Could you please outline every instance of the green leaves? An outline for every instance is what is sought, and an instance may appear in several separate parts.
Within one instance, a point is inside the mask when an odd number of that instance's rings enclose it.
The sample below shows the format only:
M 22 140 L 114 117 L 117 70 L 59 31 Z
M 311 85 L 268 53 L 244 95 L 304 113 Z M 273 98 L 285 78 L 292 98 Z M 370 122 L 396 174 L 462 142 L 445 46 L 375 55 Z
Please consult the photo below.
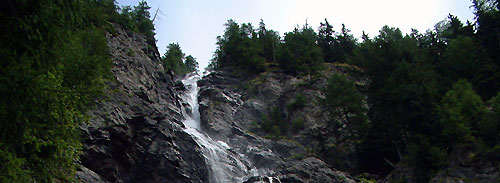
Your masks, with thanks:
M 485 112 L 482 100 L 474 91 L 471 84 L 464 80 L 460 80 L 453 85 L 452 89 L 445 94 L 440 104 L 437 108 L 437 112 L 440 117 L 439 121 L 442 126 L 442 133 L 447 139 L 450 145 L 461 143 L 470 142 L 473 138 L 474 132 L 481 120 Z
M 226 28 L 224 35 L 217 38 L 217 43 L 218 47 L 216 51 L 212 62 L 217 62 L 213 65 L 219 67 L 225 67 L 230 66 L 242 71 L 249 73 L 258 73 L 264 71 L 266 67 L 263 49 L 261 44 L 263 40 L 255 31 L 250 23 L 238 25 L 237 23 L 232 20 L 227 20 L 229 21 L 225 24 Z
M 326 109 L 331 115 L 330 119 L 333 124 L 332 127 L 334 132 L 339 133 L 343 127 L 347 128 L 348 133 L 347 138 L 351 140 L 360 140 L 364 138 L 369 127 L 368 119 L 366 115 L 367 109 L 364 103 L 364 98 L 357 90 L 353 81 L 347 79 L 346 76 L 339 74 L 334 74 L 329 78 L 327 86 L 324 90 L 325 94 L 325 99 L 323 102 Z
M 179 74 L 180 75 L 195 71 L 198 69 L 198 64 L 195 58 L 190 55 L 189 54 L 186 58 L 185 55 L 182 51 L 178 43 L 172 43 L 167 46 L 167 51 L 166 51 L 164 56 L 162 56 L 162 60 L 164 69 L 167 70 L 171 69 L 175 74 Z
M 300 29 L 296 28 L 293 32 L 286 33 L 284 38 L 284 42 L 281 47 L 278 62 L 279 60 L 279 66 L 286 72 L 293 75 L 302 74 L 312 74 L 322 68 L 323 59 L 321 51 L 316 42 L 317 37 L 316 34 L 312 28 L 307 26 L 307 25 Z
M 130 6 L 123 6 L 119 15 L 116 16 L 115 21 L 120 24 L 126 29 L 136 32 L 142 33 L 147 36 L 148 41 L 155 40 L 155 34 L 154 30 L 155 30 L 153 22 L 150 16 L 149 10 L 151 7 L 147 5 L 147 1 L 141 0 L 139 4 L 132 9 Z
M 74 178 L 75 161 L 78 160 L 81 149 L 77 128 L 79 124 L 87 119 L 85 114 L 93 100 L 101 94 L 105 86 L 104 81 L 110 77 L 110 71 L 111 63 L 104 33 L 100 28 L 94 27 L 92 23 L 101 22 L 103 27 L 106 20 L 98 20 L 94 17 L 88 17 L 103 9 L 98 8 L 99 2 L 78 0 L 69 2 L 55 1 L 36 1 L 14 2 L 15 11 L 2 11 L 0 17 L 12 17 L 4 24 L 0 25 L 3 40 L 0 44 L 0 53 L 9 53 L 0 55 L 2 61 L 2 70 L 0 74 L 0 95 L 5 96 L 0 99 L 0 159 L 4 162 L 0 166 L 0 182 L 51 182 L 56 179 L 60 181 L 69 181 Z M 17 16 L 20 12 L 24 16 Z

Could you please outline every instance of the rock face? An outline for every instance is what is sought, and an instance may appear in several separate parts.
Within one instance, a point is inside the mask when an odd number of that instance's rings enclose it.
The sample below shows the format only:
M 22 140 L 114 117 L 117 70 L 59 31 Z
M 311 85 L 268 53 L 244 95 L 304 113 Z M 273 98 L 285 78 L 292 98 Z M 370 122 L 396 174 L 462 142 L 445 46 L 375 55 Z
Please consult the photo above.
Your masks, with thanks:
M 358 162 L 354 146 L 348 142 L 342 141 L 343 135 L 342 129 L 338 132 L 332 132 L 328 114 L 324 113 L 320 103 L 325 98 L 321 89 L 325 87 L 329 76 L 333 73 L 344 73 L 356 82 L 357 86 L 362 91 L 368 82 L 365 78 L 352 78 L 352 69 L 347 66 L 341 66 L 329 65 L 329 68 L 318 76 L 310 78 L 306 77 L 294 77 L 275 70 L 262 73 L 249 79 L 240 77 L 230 68 L 225 68 L 207 75 L 199 82 L 200 90 L 199 97 L 202 128 L 215 138 L 226 142 L 231 146 L 232 150 L 249 158 L 253 165 L 265 173 L 249 178 L 246 183 L 275 182 L 342 182 L 362 182 L 379 180 L 377 182 L 418 182 L 415 172 L 413 167 L 401 163 L 397 164 L 393 172 L 384 178 L 360 172 L 357 166 L 363 162 Z M 430 182 L 498 182 L 500 174 L 498 168 L 494 163 L 480 162 L 469 158 L 475 155 L 462 153 L 451 160 L 451 165 L 439 172 Z M 280 137 L 276 137 L 276 132 L 264 132 L 262 127 L 263 117 L 269 118 L 273 110 L 279 111 L 289 127 L 294 119 L 303 119 L 304 126 L 299 129 L 290 128 L 279 132 Z M 298 94 L 305 98 L 305 104 L 301 106 L 296 104 Z M 352 178 L 349 174 L 358 175 Z
M 201 122 L 201 127 L 214 138 L 227 142 L 232 148 L 232 150 L 249 158 L 253 165 L 268 176 L 280 178 L 282 182 L 354 182 L 345 175 L 340 176 L 339 172 L 329 167 L 333 161 L 337 161 L 337 165 L 341 165 L 347 170 L 356 168 L 356 158 L 348 145 L 344 146 L 330 147 L 325 144 L 328 140 L 335 141 L 326 137 L 328 132 L 328 116 L 322 112 L 320 102 L 324 97 L 321 90 L 326 84 L 326 77 L 314 78 L 299 78 L 284 74 L 278 71 L 264 73 L 250 80 L 245 80 L 235 76 L 231 68 L 227 68 L 211 73 L 199 81 L 200 90 L 199 95 Z M 300 118 L 304 121 L 303 129 L 290 129 L 281 132 L 281 136 L 287 136 L 287 138 L 275 139 L 275 137 L 262 138 L 267 135 L 258 126 L 262 125 L 263 116 L 267 116 L 273 108 L 277 108 L 283 115 L 285 120 L 289 121 Z M 290 107 L 298 94 L 305 95 L 307 105 L 300 107 Z M 257 176 L 250 179 L 246 182 L 263 182 L 270 181 L 264 176 Z M 330 158 L 331 152 L 335 152 L 335 158 Z M 342 69 L 335 68 L 335 72 L 342 72 Z M 315 155 L 320 158 L 308 158 Z M 332 161 L 327 164 L 323 161 Z
M 329 65 L 329 69 L 321 73 L 319 77 L 294 77 L 275 70 L 263 73 L 251 79 L 244 79 L 235 75 L 230 67 L 211 73 L 198 82 L 200 89 L 198 98 L 202 129 L 210 135 L 212 139 L 225 142 L 231 153 L 245 157 L 245 166 L 254 173 L 245 183 L 271 182 L 294 183 L 330 182 L 349 183 L 377 179 L 374 175 L 349 176 L 358 174 L 358 161 L 353 144 L 339 140 L 343 138 L 342 129 L 333 132 L 327 115 L 320 104 L 324 97 L 322 90 L 326 85 L 328 77 L 333 73 L 347 73 L 353 71 L 350 67 Z M 109 87 L 105 98 L 95 100 L 96 108 L 90 112 L 91 120 L 86 124 L 81 125 L 84 148 L 79 169 L 76 176 L 79 182 L 92 183 L 136 182 L 185 182 L 190 183 L 209 182 L 209 169 L 202 151 L 197 143 L 184 129 L 183 120 L 183 109 L 188 115 L 192 112 L 188 104 L 182 102 L 180 96 L 187 88 L 181 83 L 174 80 L 175 76 L 170 72 L 163 71 L 156 46 L 148 43 L 143 35 L 125 31 L 116 25 L 116 33 L 107 35 L 108 44 L 113 63 L 112 73 L 117 80 L 109 82 Z M 497 165 L 465 159 L 471 155 L 467 154 L 456 158 L 456 162 L 437 174 L 430 182 L 498 182 L 500 175 Z M 271 136 L 262 130 L 264 118 L 271 116 L 272 111 L 277 111 L 290 128 L 279 129 Z M 407 178 L 414 176 L 412 168 L 398 164 L 395 171 L 378 182 L 415 181 Z M 363 88 L 367 81 L 359 78 L 350 78 L 355 80 L 358 87 Z M 295 125 L 292 121 L 299 121 L 303 125 Z M 304 98 L 301 103 L 298 96 Z
M 112 71 L 117 81 L 109 82 L 109 90 L 105 99 L 96 101 L 96 108 L 90 112 L 91 118 L 90 122 L 81 126 L 84 146 L 84 152 L 80 159 L 82 167 L 77 177 L 82 182 L 207 182 L 208 174 L 207 166 L 198 146 L 191 136 L 183 131 L 181 106 L 178 94 L 183 91 L 176 91 L 177 86 L 174 81 L 172 73 L 164 72 L 159 59 L 158 49 L 149 50 L 144 36 L 124 30 L 116 25 L 116 35 L 107 34 L 107 38 L 113 63 Z
M 282 183 L 303 183 L 308 182 L 312 183 L 314 182 L 351 183 L 355 183 L 355 181 L 346 173 L 338 171 L 333 170 L 328 167 L 326 163 L 316 158 L 310 157 L 296 163 L 293 163 L 287 167 L 285 169 L 283 172 L 284 174 L 280 179 Z
M 430 183 L 444 183 L 467 182 L 487 183 L 492 182 L 500 182 L 500 168 L 498 163 L 498 159 L 489 159 L 485 157 L 476 157 L 474 150 L 466 149 L 462 149 L 460 150 L 456 150 L 453 152 L 450 165 L 445 168 L 441 171 L 437 173 L 435 177 L 431 179 Z

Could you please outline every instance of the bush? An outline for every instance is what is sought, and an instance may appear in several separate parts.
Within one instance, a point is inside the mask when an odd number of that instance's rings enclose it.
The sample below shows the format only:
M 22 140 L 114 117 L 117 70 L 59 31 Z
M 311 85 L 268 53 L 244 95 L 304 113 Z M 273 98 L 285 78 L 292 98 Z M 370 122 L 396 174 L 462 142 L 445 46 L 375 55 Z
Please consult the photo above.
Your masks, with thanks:
M 263 131 L 267 133 L 270 133 L 275 136 L 279 136 L 285 134 L 287 134 L 286 133 L 288 129 L 288 125 L 283 118 L 283 114 L 279 109 L 278 107 L 274 107 L 271 111 L 269 118 L 267 115 L 262 115 L 262 119 L 261 124 L 260 126 Z
M 294 110 L 305 107 L 307 102 L 307 100 L 305 96 L 303 94 L 299 93 L 295 96 L 295 99 L 291 101 L 291 102 L 287 104 L 287 109 L 291 111 Z
M 131 49 L 129 49 L 127 53 L 127 55 L 132 57 L 135 56 L 135 52 Z
M 297 131 L 302 130 L 304 127 L 304 119 L 302 118 L 297 118 L 293 120 L 292 121 L 292 128 Z
M 455 145 L 463 145 L 475 140 L 474 133 L 477 129 L 478 124 L 481 124 L 485 113 L 486 112 L 481 99 L 472 88 L 471 84 L 465 80 L 460 80 L 453 84 L 452 89 L 447 92 L 442 99 L 440 104 L 436 107 L 439 118 L 439 123 L 443 129 L 441 132 L 445 144 L 449 144 L 452 148 Z
M 32 182 L 29 175 L 30 175 L 31 171 L 23 169 L 24 163 L 25 162 L 23 159 L 15 157 L 15 154 L 13 154 L 2 148 L 4 147 L 0 145 L 0 162 L 2 162 L 0 165 L 0 172 L 2 172 L 0 175 L 0 182 L 14 182 L 12 183 L 21 182 L 19 183 L 26 182 Z

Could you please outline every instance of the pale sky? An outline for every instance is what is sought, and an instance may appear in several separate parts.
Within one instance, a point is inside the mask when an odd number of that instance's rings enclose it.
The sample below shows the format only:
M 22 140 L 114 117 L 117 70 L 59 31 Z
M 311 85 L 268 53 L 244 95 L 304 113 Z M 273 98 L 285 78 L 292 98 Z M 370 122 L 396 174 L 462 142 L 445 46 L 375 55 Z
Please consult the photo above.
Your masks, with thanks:
M 150 11 L 153 17 L 155 9 L 160 6 L 160 12 L 155 22 L 157 45 L 161 54 L 163 55 L 169 43 L 176 42 L 181 46 L 183 52 L 196 58 L 202 70 L 206 67 L 216 48 L 216 37 L 223 34 L 225 28 L 223 24 L 229 19 L 234 19 L 238 24 L 250 22 L 256 29 L 260 20 L 263 19 L 267 29 L 272 29 L 279 32 L 282 37 L 284 33 L 292 31 L 297 25 L 303 26 L 306 22 L 316 30 L 326 17 L 333 26 L 335 31 L 339 31 L 343 22 L 355 37 L 360 38 L 363 30 L 372 38 L 377 35 L 379 30 L 385 25 L 400 28 L 403 33 L 409 33 L 413 27 L 422 32 L 432 28 L 435 24 L 447 17 L 450 13 L 460 18 L 464 24 L 467 20 L 474 22 L 474 16 L 470 7 L 472 5 L 471 0 L 147 0 L 148 5 L 152 7 Z M 140 0 L 118 0 L 119 5 L 137 5 Z

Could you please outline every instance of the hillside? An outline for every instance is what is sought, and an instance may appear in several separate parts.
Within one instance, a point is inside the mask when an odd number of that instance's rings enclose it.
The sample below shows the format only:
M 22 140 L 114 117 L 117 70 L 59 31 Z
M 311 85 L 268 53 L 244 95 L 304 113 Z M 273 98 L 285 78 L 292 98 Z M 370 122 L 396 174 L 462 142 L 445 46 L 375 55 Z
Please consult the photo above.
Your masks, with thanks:
M 342 183 L 405 182 L 481 182 L 500 182 L 500 1 L 486 0 L 472 1 L 476 22 L 462 22 L 453 14 L 435 25 L 435 29 L 422 33 L 416 30 L 404 35 L 399 28 L 384 26 L 375 37 L 364 34 L 358 41 L 342 23 L 341 31 L 335 31 L 326 18 L 315 31 L 308 23 L 282 35 L 266 27 L 262 19 L 256 29 L 249 23 L 240 24 L 228 19 L 222 35 L 217 37 L 216 49 L 205 74 L 199 73 L 196 58 L 183 52 L 179 43 L 170 43 L 164 55 L 160 55 L 155 38 L 155 27 L 146 0 L 135 6 L 118 7 L 113 0 L 89 0 L 57 1 L 41 0 L 37 1 L 9 1 L 7 6 L 0 7 L 0 38 L 0 120 L 0 182 L 76 182 L 95 183 L 158 182 L 217 183 L 221 182 L 272 183 L 338 182 Z

